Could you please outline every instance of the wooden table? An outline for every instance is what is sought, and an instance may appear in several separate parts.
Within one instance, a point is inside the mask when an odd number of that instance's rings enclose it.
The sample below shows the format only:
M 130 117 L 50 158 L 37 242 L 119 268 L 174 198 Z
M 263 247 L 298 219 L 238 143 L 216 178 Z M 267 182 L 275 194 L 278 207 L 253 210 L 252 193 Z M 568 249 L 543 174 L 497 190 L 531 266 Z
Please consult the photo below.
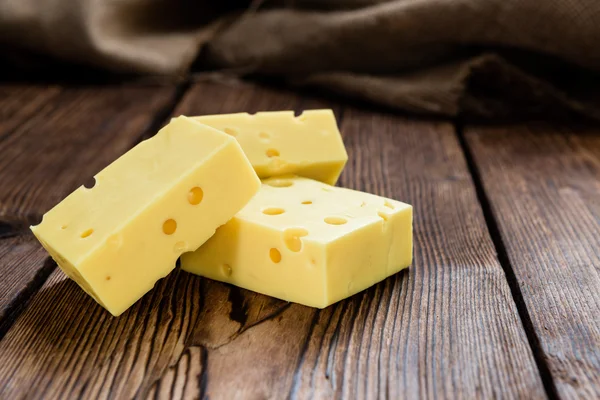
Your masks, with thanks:
M 448 121 L 416 120 L 332 100 L 239 82 L 208 79 L 178 84 L 117 84 L 86 86 L 3 84 L 0 90 L 0 398 L 208 398 L 213 399 L 398 398 L 600 398 L 600 137 L 598 128 L 525 124 L 498 127 L 463 125 Z M 154 134 L 173 115 L 316 108 L 329 107 L 335 110 L 350 159 L 339 184 L 414 204 L 414 262 L 410 269 L 346 300 L 322 310 L 291 304 L 175 270 L 120 318 L 111 317 L 61 272 L 27 229 L 53 205 L 139 141 Z

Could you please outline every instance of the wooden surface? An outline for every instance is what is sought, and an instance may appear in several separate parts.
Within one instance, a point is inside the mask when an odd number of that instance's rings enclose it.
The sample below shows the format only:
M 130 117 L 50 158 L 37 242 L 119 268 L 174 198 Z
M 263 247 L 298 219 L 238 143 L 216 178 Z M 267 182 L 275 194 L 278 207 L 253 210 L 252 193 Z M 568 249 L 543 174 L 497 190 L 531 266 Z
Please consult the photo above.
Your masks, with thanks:
M 10 314 L 17 312 L 17 309 L 21 309 L 31 296 L 43 283 L 56 266 L 36 240 L 30 234 L 21 236 L 7 237 L 0 240 L 0 256 L 2 272 L 0 283 L 0 335 L 4 334 L 7 328 L 3 323 L 9 319 Z
M 156 88 L 116 86 L 66 89 L 47 101 L 39 101 L 35 110 L 31 110 L 20 118 L 20 125 L 12 121 L 4 131 L 0 131 L 0 172 L 4 189 L 0 195 L 0 216 L 9 221 L 28 222 L 38 222 L 42 214 L 79 186 L 138 142 L 141 135 L 149 129 L 156 116 L 171 100 L 175 88 L 163 87 Z M 30 101 L 31 93 L 27 92 L 25 96 L 7 98 L 10 103 L 20 100 L 27 105 Z M 45 96 L 48 89 L 39 87 L 40 95 Z M 15 114 L 8 108 L 7 113 Z
M 559 127 L 540 124 L 528 127 L 488 128 L 472 128 L 467 130 L 467 138 L 476 162 L 507 254 L 540 345 L 544 359 L 549 367 L 559 394 L 565 398 L 600 398 L 600 137 L 600 129 Z
M 522 127 L 483 128 L 457 127 L 451 122 L 418 121 L 319 98 L 238 82 L 203 81 L 187 87 L 159 86 L 51 87 L 9 86 L 0 89 L 0 315 L 0 398 L 254 398 L 592 398 L 600 396 L 599 303 L 599 166 L 600 142 L 593 133 Z M 322 107 L 334 108 L 350 158 L 339 184 L 409 202 L 415 207 L 415 260 L 411 268 L 323 311 L 288 303 L 175 270 L 121 317 L 113 318 L 63 275 L 28 232 L 27 226 L 77 186 L 141 139 L 157 131 L 172 115 L 291 109 L 298 111 Z

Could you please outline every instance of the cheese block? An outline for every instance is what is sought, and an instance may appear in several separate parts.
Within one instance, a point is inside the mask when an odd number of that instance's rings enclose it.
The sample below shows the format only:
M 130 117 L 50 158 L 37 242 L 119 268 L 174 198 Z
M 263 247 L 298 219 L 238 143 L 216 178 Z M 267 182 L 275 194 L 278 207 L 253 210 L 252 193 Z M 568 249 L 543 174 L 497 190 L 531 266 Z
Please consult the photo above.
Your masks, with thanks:
M 44 215 L 41 224 L 31 227 L 35 235 L 65 273 L 76 282 L 92 297 L 115 316 L 119 315 L 151 289 L 155 282 L 173 270 L 177 259 L 183 252 L 196 249 L 210 237 L 218 227 L 235 215 L 260 188 L 260 182 L 236 140 L 221 132 L 184 116 L 173 120 L 155 136 L 139 144 L 96 175 L 93 188 L 80 187 Z
M 186 271 L 296 303 L 322 308 L 361 291 L 410 265 L 412 260 L 412 207 L 405 203 L 352 190 L 330 186 L 313 180 L 297 177 L 281 177 L 265 180 L 259 193 L 229 222 L 218 229 L 215 235 L 196 251 L 182 255 L 181 266 Z
M 330 184 L 335 184 L 345 165 L 348 157 L 332 110 L 308 110 L 296 118 L 293 111 L 267 112 L 260 112 L 253 115 L 246 113 L 200 116 L 193 119 L 227 133 L 236 138 L 242 147 L 259 177 L 264 178 L 288 174 L 303 176 Z

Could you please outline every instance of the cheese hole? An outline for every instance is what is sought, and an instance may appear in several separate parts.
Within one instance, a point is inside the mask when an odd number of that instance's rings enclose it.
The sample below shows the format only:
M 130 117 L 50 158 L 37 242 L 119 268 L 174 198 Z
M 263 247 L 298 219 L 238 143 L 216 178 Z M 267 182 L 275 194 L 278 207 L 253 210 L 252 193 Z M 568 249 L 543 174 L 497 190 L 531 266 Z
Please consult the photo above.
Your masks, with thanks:
M 275 248 L 271 248 L 269 251 L 269 256 L 272 262 L 277 263 L 279 263 L 281 260 L 281 253 Z
M 94 177 L 90 177 L 84 182 L 83 186 L 87 189 L 92 189 L 96 184 L 96 180 Z
M 177 228 L 177 224 L 175 220 L 173 219 L 167 219 L 163 224 L 163 228 L 162 226 L 163 232 L 167 235 L 171 235 L 175 232 Z
M 192 205 L 199 205 L 203 198 L 203 190 L 199 187 L 193 187 L 188 193 L 188 202 Z
M 272 158 L 270 157 L 275 157 L 280 155 L 279 151 L 275 149 L 267 149 L 266 153 L 267 157 Z
M 90 236 L 94 231 L 93 229 L 89 229 L 81 233 L 80 237 L 82 238 L 86 238 Z
M 269 186 L 276 187 L 289 187 L 293 185 L 293 182 L 289 180 L 279 179 L 275 179 L 277 180 L 273 180 L 266 182 Z
M 307 201 L 303 201 L 301 204 L 305 205 L 309 205 L 313 203 L 312 201 L 308 200 Z
M 271 215 L 279 215 L 284 213 L 285 211 L 285 210 L 281 208 L 277 208 L 271 207 L 272 208 L 267 208 L 262 211 L 264 213 L 262 214 Z
M 64 224 L 66 225 L 63 225 L 59 228 L 62 230 L 63 230 L 67 229 L 68 225 Z
M 387 215 L 380 211 L 378 211 L 378 216 L 382 218 L 384 221 L 388 221 L 388 215 Z
M 299 252 L 302 248 L 302 241 L 300 238 L 308 235 L 308 230 L 301 228 L 291 228 L 284 231 L 283 236 L 284 241 L 288 249 L 294 252 Z
M 265 139 L 265 140 L 270 138 L 270 135 L 268 133 L 264 132 L 260 132 L 259 134 L 259 138 L 264 139 Z
M 228 135 L 235 136 L 237 135 L 237 131 L 233 129 L 229 128 L 224 128 L 224 132 L 228 134 Z
M 394 207 L 390 202 L 386 200 L 384 203 L 384 206 L 390 208 L 390 209 L 394 209 Z
M 322 187 L 322 191 L 327 192 L 331 192 L 331 189 L 326 187 Z
M 347 223 L 347 221 L 345 218 L 339 217 L 326 217 L 324 220 L 325 223 L 332 225 L 342 225 Z
M 361 208 L 366 206 L 367 203 L 363 201 L 364 202 L 361 202 L 360 206 Z
M 106 276 L 106 280 L 108 281 L 111 280 L 111 276 Z
M 221 267 L 221 271 L 224 276 L 226 277 L 230 277 L 232 274 L 232 269 L 230 265 L 228 264 L 223 264 Z

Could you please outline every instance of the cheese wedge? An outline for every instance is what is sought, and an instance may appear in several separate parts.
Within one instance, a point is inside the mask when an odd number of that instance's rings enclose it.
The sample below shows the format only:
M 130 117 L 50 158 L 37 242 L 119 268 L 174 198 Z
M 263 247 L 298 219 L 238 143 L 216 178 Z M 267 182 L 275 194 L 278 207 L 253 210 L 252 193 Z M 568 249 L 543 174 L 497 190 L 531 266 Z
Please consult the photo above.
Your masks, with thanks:
M 330 186 L 314 180 L 298 177 L 282 177 L 265 180 L 260 191 L 232 220 L 217 230 L 216 234 L 196 251 L 182 255 L 181 266 L 186 271 L 296 303 L 322 308 L 363 290 L 410 265 L 412 261 L 412 207 L 401 202 L 357 191 Z
M 331 184 L 335 184 L 347 161 L 348 157 L 332 110 L 308 110 L 296 118 L 293 111 L 267 112 L 260 112 L 253 115 L 246 113 L 198 116 L 195 120 L 225 132 L 237 139 L 260 179 L 288 174 L 295 174 Z
M 259 189 L 260 182 L 238 143 L 230 136 L 186 117 L 175 118 L 155 136 L 139 144 L 96 175 L 94 187 L 89 189 L 82 186 L 45 214 L 40 224 L 30 228 L 65 273 L 74 280 L 92 297 L 115 316 L 119 315 L 151 289 L 156 282 L 174 269 L 176 260 L 183 252 L 196 249 L 210 237 L 220 225 L 225 223 L 238 212 Z

